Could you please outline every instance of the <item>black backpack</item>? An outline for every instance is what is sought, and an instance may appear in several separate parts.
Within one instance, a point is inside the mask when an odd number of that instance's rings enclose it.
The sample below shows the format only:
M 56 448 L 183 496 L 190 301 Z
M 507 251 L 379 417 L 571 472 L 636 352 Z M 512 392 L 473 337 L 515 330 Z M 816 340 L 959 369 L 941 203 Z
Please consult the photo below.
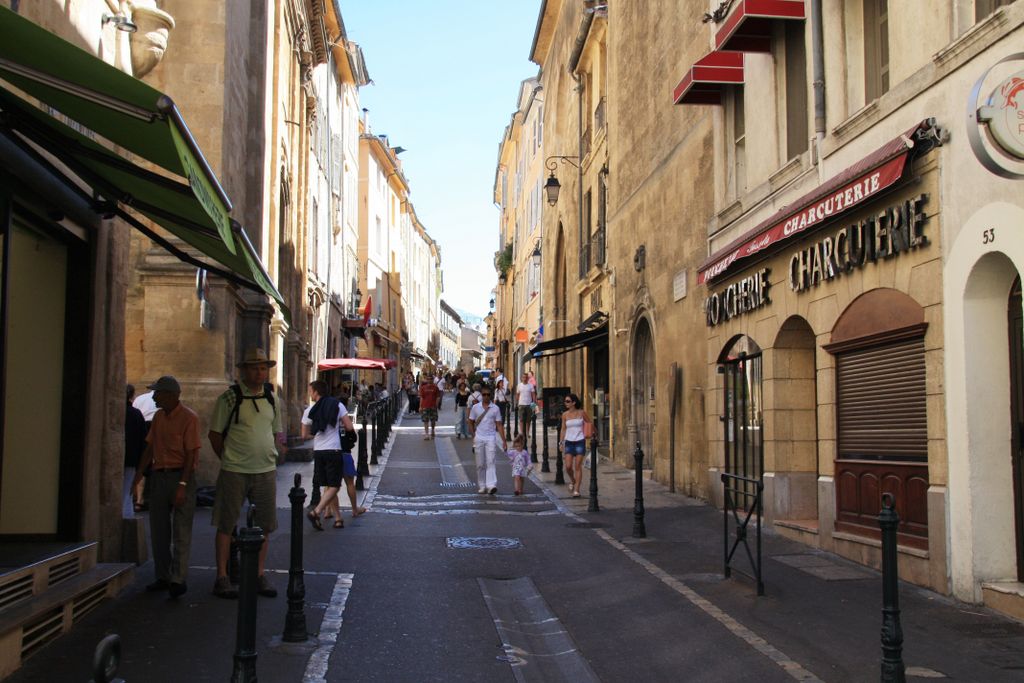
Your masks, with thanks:
M 240 385 L 236 383 L 230 386 L 234 394 L 235 401 L 231 412 L 229 415 L 227 423 L 221 433 L 222 437 L 226 437 L 232 423 L 238 424 L 241 404 L 246 399 L 252 400 L 257 411 L 259 411 L 257 400 L 267 400 L 274 412 L 276 418 L 276 408 L 274 396 L 273 385 L 269 383 L 264 383 L 262 396 L 249 396 L 243 397 Z

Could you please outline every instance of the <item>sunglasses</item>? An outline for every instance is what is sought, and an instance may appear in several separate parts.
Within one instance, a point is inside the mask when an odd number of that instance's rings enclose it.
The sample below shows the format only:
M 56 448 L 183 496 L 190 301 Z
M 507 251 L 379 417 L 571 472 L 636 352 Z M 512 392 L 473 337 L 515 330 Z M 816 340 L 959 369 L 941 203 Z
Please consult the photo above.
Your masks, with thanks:
M 482 393 L 482 396 L 487 397 L 489 397 L 493 395 L 490 393 Z
M 566 399 L 564 402 L 564 403 L 569 404 L 575 403 L 570 399 Z

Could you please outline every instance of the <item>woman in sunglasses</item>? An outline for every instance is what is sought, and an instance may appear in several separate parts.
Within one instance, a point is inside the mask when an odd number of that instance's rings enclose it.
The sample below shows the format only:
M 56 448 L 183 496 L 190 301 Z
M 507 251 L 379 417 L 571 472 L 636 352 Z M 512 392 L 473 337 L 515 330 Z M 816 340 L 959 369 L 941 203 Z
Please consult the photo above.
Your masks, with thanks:
M 569 479 L 571 493 L 574 498 L 580 497 L 579 487 L 582 476 L 582 470 L 586 452 L 586 439 L 592 435 L 593 424 L 589 415 L 582 408 L 580 399 L 576 394 L 570 393 L 565 399 L 565 409 L 562 414 L 561 419 L 560 441 L 566 458 L 566 474 Z

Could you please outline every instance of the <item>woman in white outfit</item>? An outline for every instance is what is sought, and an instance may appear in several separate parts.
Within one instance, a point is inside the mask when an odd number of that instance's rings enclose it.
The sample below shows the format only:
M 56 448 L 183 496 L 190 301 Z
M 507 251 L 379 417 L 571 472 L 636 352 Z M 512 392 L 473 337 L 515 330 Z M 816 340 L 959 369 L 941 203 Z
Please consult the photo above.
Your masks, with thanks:
M 472 406 L 470 413 L 470 428 L 473 436 L 478 480 L 478 493 L 497 494 L 497 482 L 495 466 L 495 457 L 498 437 L 500 438 L 503 450 L 508 449 L 502 425 L 502 415 L 500 409 L 492 401 L 492 390 L 486 387 L 481 393 L 481 401 Z

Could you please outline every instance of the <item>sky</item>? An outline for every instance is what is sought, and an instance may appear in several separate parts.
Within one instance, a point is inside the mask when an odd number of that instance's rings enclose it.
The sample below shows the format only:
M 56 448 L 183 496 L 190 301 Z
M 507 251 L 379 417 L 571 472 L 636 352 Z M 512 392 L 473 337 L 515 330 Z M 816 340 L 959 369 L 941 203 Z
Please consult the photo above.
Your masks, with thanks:
M 498 212 L 492 200 L 499 141 L 516 108 L 520 81 L 537 75 L 538 67 L 528 60 L 541 0 L 339 0 L 348 38 L 361 46 L 372 83 L 360 89 L 361 106 L 369 110 L 371 133 L 387 135 L 391 145 L 407 149 L 400 156 L 416 213 L 429 234 L 441 247 L 445 300 L 455 308 L 480 316 L 488 314 L 491 291 L 497 282 L 492 257 L 498 249 Z

